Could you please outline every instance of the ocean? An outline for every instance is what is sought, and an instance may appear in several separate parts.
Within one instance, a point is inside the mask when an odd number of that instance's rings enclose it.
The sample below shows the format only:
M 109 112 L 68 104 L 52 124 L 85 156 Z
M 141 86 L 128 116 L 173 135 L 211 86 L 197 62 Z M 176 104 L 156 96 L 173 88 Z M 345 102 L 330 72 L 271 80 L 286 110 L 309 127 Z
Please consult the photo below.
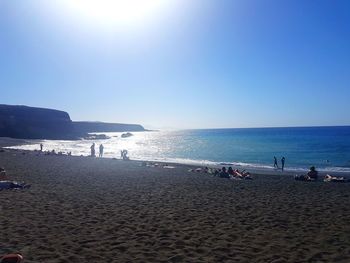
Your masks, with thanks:
M 286 158 L 285 170 L 296 171 L 306 170 L 311 166 L 315 166 L 318 170 L 323 171 L 350 172 L 350 126 L 342 126 L 338 127 L 305 127 L 283 128 L 246 128 L 167 131 L 133 132 L 133 136 L 126 138 L 121 138 L 121 133 L 103 133 L 111 137 L 110 139 L 69 141 L 57 140 L 29 140 L 30 144 L 18 146 L 12 148 L 31 150 L 39 149 L 39 144 L 44 143 L 44 150 L 52 150 L 66 152 L 72 152 L 72 155 L 90 155 L 90 145 L 95 141 L 97 154 L 99 144 L 104 144 L 104 157 L 113 157 L 120 158 L 120 150 L 127 149 L 131 159 L 215 166 L 226 165 L 235 165 L 247 168 L 273 169 L 273 157 L 276 156 L 280 166 L 282 157 Z

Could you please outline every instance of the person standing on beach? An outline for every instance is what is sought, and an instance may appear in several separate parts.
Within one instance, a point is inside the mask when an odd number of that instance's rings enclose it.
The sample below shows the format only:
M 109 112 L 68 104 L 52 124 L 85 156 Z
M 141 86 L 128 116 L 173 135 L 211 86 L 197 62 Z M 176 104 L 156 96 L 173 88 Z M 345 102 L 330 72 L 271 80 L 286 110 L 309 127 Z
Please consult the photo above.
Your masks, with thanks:
M 99 149 L 99 157 L 102 157 L 103 156 L 103 152 L 104 148 L 103 144 L 100 144 Z
M 285 157 L 282 157 L 281 161 L 282 167 L 282 172 L 284 170 L 285 162 Z
M 278 165 L 276 156 L 274 156 L 274 168 L 277 168 L 278 170 Z
M 95 157 L 95 143 L 93 143 L 90 148 L 91 150 L 91 157 Z
M 43 149 L 43 145 L 44 144 L 40 143 L 40 150 L 42 153 Z
M 6 181 L 8 179 L 6 174 L 6 170 L 2 167 L 0 167 L 0 181 Z

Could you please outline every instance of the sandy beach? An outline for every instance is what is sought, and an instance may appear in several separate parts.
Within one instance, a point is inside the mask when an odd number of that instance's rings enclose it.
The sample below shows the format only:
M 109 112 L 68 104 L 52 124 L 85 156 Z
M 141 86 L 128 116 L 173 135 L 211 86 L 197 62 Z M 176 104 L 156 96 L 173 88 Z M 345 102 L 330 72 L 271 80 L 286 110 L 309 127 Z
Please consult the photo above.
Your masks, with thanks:
M 25 257 L 25 262 L 57 263 L 62 262 L 350 262 L 350 184 L 325 183 L 321 182 L 309 183 L 293 181 L 292 175 L 265 175 L 254 174 L 254 181 L 237 181 L 212 177 L 208 174 L 188 172 L 189 166 L 175 165 L 175 169 L 165 169 L 161 167 L 143 167 L 140 162 L 85 157 L 47 156 L 32 152 L 6 150 L 0 153 L 0 166 L 5 167 L 10 178 L 32 184 L 30 189 L 0 191 L 0 254 L 19 252 Z

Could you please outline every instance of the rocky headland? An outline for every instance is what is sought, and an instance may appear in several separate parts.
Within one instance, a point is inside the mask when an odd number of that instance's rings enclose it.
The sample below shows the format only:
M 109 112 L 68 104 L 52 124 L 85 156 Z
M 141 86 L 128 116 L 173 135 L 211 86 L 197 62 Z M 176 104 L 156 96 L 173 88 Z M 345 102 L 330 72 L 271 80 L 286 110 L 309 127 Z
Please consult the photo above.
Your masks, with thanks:
M 8 105 L 0 104 L 0 137 L 5 137 L 25 139 L 78 139 L 87 135 L 87 133 L 96 132 L 109 132 L 146 131 L 141 125 L 133 124 L 109 123 L 97 122 L 76 122 L 72 121 L 68 113 L 63 111 L 52 109 L 41 108 L 18 105 Z

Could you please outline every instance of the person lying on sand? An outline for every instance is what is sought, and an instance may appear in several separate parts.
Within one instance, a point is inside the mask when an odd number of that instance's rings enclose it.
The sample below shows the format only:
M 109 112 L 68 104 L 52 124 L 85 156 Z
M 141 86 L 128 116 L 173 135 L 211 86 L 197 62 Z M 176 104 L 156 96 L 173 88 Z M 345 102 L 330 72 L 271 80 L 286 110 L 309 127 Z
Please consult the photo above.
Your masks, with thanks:
M 252 179 L 251 174 L 248 172 L 244 170 L 240 171 L 237 169 L 236 168 L 233 172 L 233 176 L 232 174 L 231 179 Z
M 190 172 L 195 172 L 202 173 L 215 174 L 216 168 L 215 170 L 211 168 L 207 167 L 201 168 L 203 167 L 197 167 L 199 168 L 192 169 L 192 168 L 187 171 Z
M 51 150 L 53 151 L 46 151 L 45 150 L 44 155 L 57 155 L 55 151 L 56 150 Z
M 246 179 L 252 179 L 251 174 L 247 171 L 243 170 L 242 173 L 242 174 L 245 180 Z
M 24 183 L 21 183 L 14 181 L 0 181 L 0 190 L 11 189 L 23 189 L 28 188 L 31 186 Z
M 343 177 L 337 176 L 332 176 L 328 174 L 326 176 L 325 174 L 324 181 L 325 182 L 349 182 L 349 180 Z

